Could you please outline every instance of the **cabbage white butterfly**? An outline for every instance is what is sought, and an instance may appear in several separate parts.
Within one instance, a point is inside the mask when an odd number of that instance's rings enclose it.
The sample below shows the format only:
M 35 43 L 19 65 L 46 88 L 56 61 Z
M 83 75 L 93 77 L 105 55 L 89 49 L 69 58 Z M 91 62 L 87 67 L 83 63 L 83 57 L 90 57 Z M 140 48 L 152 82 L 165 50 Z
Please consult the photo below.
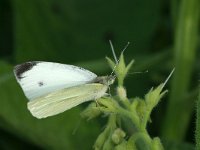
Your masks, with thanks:
M 30 110 L 31 114 L 37 118 L 44 118 L 55 115 L 61 113 L 82 103 L 87 101 L 94 100 L 106 95 L 106 91 L 108 90 L 109 85 L 113 84 L 114 80 L 115 80 L 115 76 L 111 75 L 109 76 L 97 77 L 97 75 L 85 69 L 76 66 L 57 63 L 49 62 L 35 61 L 31 61 L 33 62 L 28 62 L 18 65 L 14 67 L 14 73 L 18 83 L 19 83 L 25 95 L 29 100 L 27 104 L 28 109 Z

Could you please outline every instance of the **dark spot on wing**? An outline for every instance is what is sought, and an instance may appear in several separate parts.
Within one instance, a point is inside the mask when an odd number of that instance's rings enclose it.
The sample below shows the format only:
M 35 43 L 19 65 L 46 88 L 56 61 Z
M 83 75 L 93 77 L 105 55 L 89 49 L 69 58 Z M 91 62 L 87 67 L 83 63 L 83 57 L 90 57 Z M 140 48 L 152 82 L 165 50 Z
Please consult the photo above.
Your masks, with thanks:
M 85 69 L 80 67 L 78 67 L 79 69 L 85 71 Z
M 25 76 L 21 76 L 24 75 L 22 74 L 29 70 L 31 70 L 34 66 L 38 64 L 40 62 L 34 61 L 32 62 L 28 62 L 15 66 L 14 71 L 14 72 L 16 76 L 19 80 L 23 78 Z
M 45 84 L 41 81 L 39 82 L 38 83 L 38 84 L 40 87 L 44 85 Z

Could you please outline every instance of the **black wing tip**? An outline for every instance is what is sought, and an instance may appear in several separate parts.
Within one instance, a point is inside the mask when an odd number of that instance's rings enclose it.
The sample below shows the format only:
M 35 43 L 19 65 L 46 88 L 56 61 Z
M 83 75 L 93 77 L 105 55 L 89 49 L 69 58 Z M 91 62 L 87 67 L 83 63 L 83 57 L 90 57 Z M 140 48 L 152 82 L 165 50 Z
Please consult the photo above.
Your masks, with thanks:
M 17 79 L 19 79 L 19 80 L 23 78 L 22 74 L 23 76 L 23 72 L 24 73 L 29 70 L 30 70 L 40 62 L 38 61 L 32 61 L 30 62 L 26 62 L 22 64 L 16 65 L 14 68 L 14 73 Z

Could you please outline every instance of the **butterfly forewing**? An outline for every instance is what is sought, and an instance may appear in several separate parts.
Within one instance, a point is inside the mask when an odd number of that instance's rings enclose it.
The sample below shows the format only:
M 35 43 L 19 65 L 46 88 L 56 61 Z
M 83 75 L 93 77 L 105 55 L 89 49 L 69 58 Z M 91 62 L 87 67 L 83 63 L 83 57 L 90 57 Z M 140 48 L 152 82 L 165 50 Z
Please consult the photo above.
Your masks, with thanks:
M 34 62 L 27 62 L 23 64 L 19 65 L 17 65 L 14 69 L 14 73 L 26 96 L 29 100 L 32 100 L 50 93 L 61 89 L 80 85 L 84 84 L 89 83 L 94 80 L 97 76 L 97 75 L 85 69 L 75 66 L 71 65 L 67 65 L 58 63 L 46 62 L 36 61 L 32 61 Z

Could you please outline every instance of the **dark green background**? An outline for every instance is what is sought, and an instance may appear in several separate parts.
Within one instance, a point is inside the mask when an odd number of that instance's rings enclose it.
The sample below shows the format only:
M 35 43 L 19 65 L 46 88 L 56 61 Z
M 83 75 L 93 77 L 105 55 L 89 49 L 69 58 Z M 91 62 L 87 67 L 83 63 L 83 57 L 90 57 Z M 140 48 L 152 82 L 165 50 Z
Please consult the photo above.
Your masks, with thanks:
M 126 81 L 126 86 L 129 97 L 138 96 L 142 96 L 153 86 L 155 86 L 164 81 L 170 72 L 176 65 L 177 58 L 175 50 L 177 41 L 175 37 L 179 37 L 176 32 L 180 26 L 176 27 L 176 23 L 182 16 L 178 15 L 182 6 L 182 1 L 175 0 L 175 3 L 163 0 L 83 0 L 0 0 L 0 149 L 61 149 L 79 149 L 80 145 L 83 150 L 91 149 L 96 138 L 103 128 L 106 120 L 103 118 L 96 119 L 89 122 L 81 119 L 79 114 L 88 104 L 84 104 L 56 116 L 41 120 L 32 117 L 26 107 L 27 100 L 16 81 L 12 72 L 13 66 L 19 63 L 35 60 L 51 61 L 56 62 L 79 65 L 94 72 L 99 75 L 106 75 L 111 72 L 104 58 L 108 56 L 112 58 L 112 54 L 108 40 L 112 40 L 117 54 L 117 56 L 129 40 L 130 44 L 124 55 L 127 61 L 134 59 L 136 61 Z M 167 149 L 193 149 L 194 139 L 194 126 L 195 118 L 193 114 L 195 109 L 193 104 L 196 98 L 196 89 L 198 82 L 199 62 L 198 57 L 199 55 L 198 46 L 193 53 L 195 53 L 189 71 L 186 67 L 180 74 L 189 73 L 182 82 L 187 82 L 186 87 L 188 94 L 180 99 L 187 99 L 180 107 L 189 107 L 188 114 L 189 112 L 188 121 L 184 122 L 186 128 L 182 131 L 184 135 L 173 136 L 167 134 L 161 130 L 165 130 L 163 123 L 173 124 L 175 122 L 166 122 L 165 115 L 169 109 L 167 109 L 170 93 L 166 96 L 154 111 L 151 118 L 153 122 L 149 126 L 149 132 L 151 136 L 160 136 Z M 149 73 L 134 74 L 135 71 L 146 71 L 147 69 Z M 191 29 L 193 33 L 198 35 L 196 30 Z M 167 129 L 176 132 L 176 128 Z M 168 86 L 170 92 L 174 90 L 172 85 L 172 89 Z M 177 110 L 177 116 L 182 115 Z M 199 37 L 196 45 L 199 46 Z M 75 134 L 71 133 L 77 128 Z M 182 60 L 177 60 L 183 64 Z M 184 145 L 183 143 L 192 143 Z

